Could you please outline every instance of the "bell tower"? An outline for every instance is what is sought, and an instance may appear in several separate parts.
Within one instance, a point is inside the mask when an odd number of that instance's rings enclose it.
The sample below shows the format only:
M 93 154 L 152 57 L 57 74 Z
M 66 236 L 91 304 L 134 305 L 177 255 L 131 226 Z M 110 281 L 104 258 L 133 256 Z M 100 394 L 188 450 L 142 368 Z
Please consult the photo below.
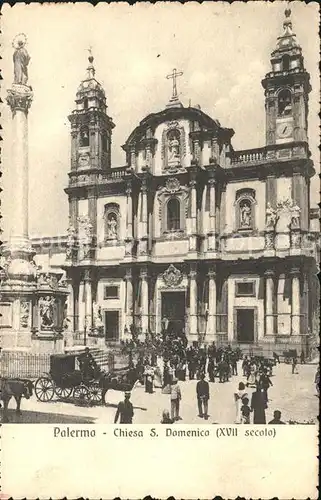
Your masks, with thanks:
M 106 97 L 104 90 L 99 82 L 95 79 L 95 69 L 93 65 L 94 57 L 89 49 L 90 54 L 88 58 L 89 63 L 86 77 L 80 84 L 77 91 L 75 103 L 76 107 L 68 117 L 71 124 L 71 170 L 73 173 L 90 174 L 94 171 L 108 171 L 111 167 L 111 153 L 112 131 L 115 125 L 107 113 Z
M 271 55 L 271 63 L 272 71 L 268 72 L 262 81 L 262 85 L 265 90 L 266 130 L 266 144 L 270 145 L 296 141 L 301 141 L 308 142 L 308 95 L 311 90 L 309 73 L 305 70 L 302 50 L 297 41 L 292 29 L 291 12 L 290 8 L 286 8 L 285 13 L 285 19 L 283 25 L 283 33 L 277 40 L 277 44 L 276 48 Z

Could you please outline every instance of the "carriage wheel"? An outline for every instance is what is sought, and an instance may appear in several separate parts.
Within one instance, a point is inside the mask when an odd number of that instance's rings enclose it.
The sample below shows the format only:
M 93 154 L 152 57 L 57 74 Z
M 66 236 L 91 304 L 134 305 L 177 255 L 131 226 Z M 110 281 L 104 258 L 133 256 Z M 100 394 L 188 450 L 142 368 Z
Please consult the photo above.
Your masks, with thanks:
M 71 396 L 73 389 L 71 388 L 62 388 L 58 386 L 55 387 L 55 392 L 56 396 L 60 399 L 67 399 Z
M 76 387 L 73 392 L 73 397 L 81 401 L 88 401 L 90 398 L 89 391 L 87 387 L 83 385 L 79 385 L 81 386 Z
M 42 402 L 47 402 L 51 400 L 53 398 L 55 390 L 53 382 L 50 378 L 42 377 L 36 381 L 35 386 L 35 393 L 38 400 Z
M 102 399 L 102 389 L 99 385 L 98 383 L 94 383 L 89 386 L 89 398 L 90 402 L 97 404 L 97 403 L 101 403 Z

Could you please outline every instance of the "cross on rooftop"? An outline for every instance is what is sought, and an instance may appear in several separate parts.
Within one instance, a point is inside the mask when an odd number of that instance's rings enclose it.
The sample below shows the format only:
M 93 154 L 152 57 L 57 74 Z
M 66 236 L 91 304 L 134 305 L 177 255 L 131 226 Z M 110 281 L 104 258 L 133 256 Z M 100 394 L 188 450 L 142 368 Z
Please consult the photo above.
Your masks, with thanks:
M 171 100 L 177 100 L 178 97 L 176 80 L 177 78 L 178 77 L 183 75 L 183 73 L 184 72 L 180 71 L 178 73 L 176 68 L 174 68 L 172 73 L 166 76 L 167 79 L 172 79 L 173 81 L 173 91 Z

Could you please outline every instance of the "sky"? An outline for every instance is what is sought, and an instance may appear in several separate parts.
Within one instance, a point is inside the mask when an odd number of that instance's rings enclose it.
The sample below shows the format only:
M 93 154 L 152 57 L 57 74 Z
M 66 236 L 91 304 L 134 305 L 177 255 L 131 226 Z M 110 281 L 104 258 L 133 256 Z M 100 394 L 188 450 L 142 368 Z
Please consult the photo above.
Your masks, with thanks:
M 171 81 L 165 78 L 175 67 L 185 73 L 178 80 L 179 97 L 185 106 L 199 104 L 204 112 L 219 120 L 222 126 L 234 128 L 235 132 L 232 142 L 235 150 L 265 146 L 265 125 L 264 92 L 260 81 L 270 69 L 270 55 L 282 30 L 286 2 L 251 1 L 247 3 L 206 2 L 199 4 L 159 3 L 155 5 L 142 2 L 131 7 L 127 3 L 99 4 L 95 7 L 88 4 L 16 4 L 13 8 L 6 4 L 2 7 L 2 99 L 13 82 L 12 41 L 15 35 L 22 32 L 26 34 L 28 42 L 26 47 L 31 57 L 29 68 L 29 84 L 33 87 L 34 97 L 29 114 L 29 226 L 30 236 L 65 235 L 68 224 L 68 201 L 64 189 L 67 185 L 70 166 L 70 132 L 68 116 L 73 109 L 77 87 L 86 74 L 88 47 L 92 47 L 97 80 L 102 84 L 106 92 L 108 111 L 116 126 L 113 132 L 112 159 L 113 166 L 125 165 L 125 155 L 121 147 L 131 132 L 146 115 L 163 109 L 171 95 Z M 318 3 L 291 2 L 293 29 L 302 48 L 306 67 L 311 76 L 312 91 L 309 102 L 309 128 L 310 148 L 316 169 L 319 169 L 318 137 L 319 81 Z M 8 233 L 10 205 L 13 201 L 14 179 L 10 178 L 11 138 L 11 113 L 8 105 L 3 105 L 1 123 L 3 128 L 2 187 L 3 240 Z M 319 200 L 319 183 L 316 176 L 312 184 L 311 201 L 315 207 Z

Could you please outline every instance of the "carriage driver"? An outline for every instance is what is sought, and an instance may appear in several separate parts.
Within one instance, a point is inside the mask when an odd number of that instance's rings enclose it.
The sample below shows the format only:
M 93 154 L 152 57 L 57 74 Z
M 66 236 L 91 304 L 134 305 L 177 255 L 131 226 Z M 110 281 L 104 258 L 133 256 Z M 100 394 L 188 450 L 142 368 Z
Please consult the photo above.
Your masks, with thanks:
M 95 372 L 97 369 L 97 365 L 95 360 L 90 352 L 89 348 L 87 347 L 86 346 L 84 353 L 81 353 L 77 358 L 79 363 L 80 369 L 82 373 L 84 379 L 91 379 L 95 377 Z

